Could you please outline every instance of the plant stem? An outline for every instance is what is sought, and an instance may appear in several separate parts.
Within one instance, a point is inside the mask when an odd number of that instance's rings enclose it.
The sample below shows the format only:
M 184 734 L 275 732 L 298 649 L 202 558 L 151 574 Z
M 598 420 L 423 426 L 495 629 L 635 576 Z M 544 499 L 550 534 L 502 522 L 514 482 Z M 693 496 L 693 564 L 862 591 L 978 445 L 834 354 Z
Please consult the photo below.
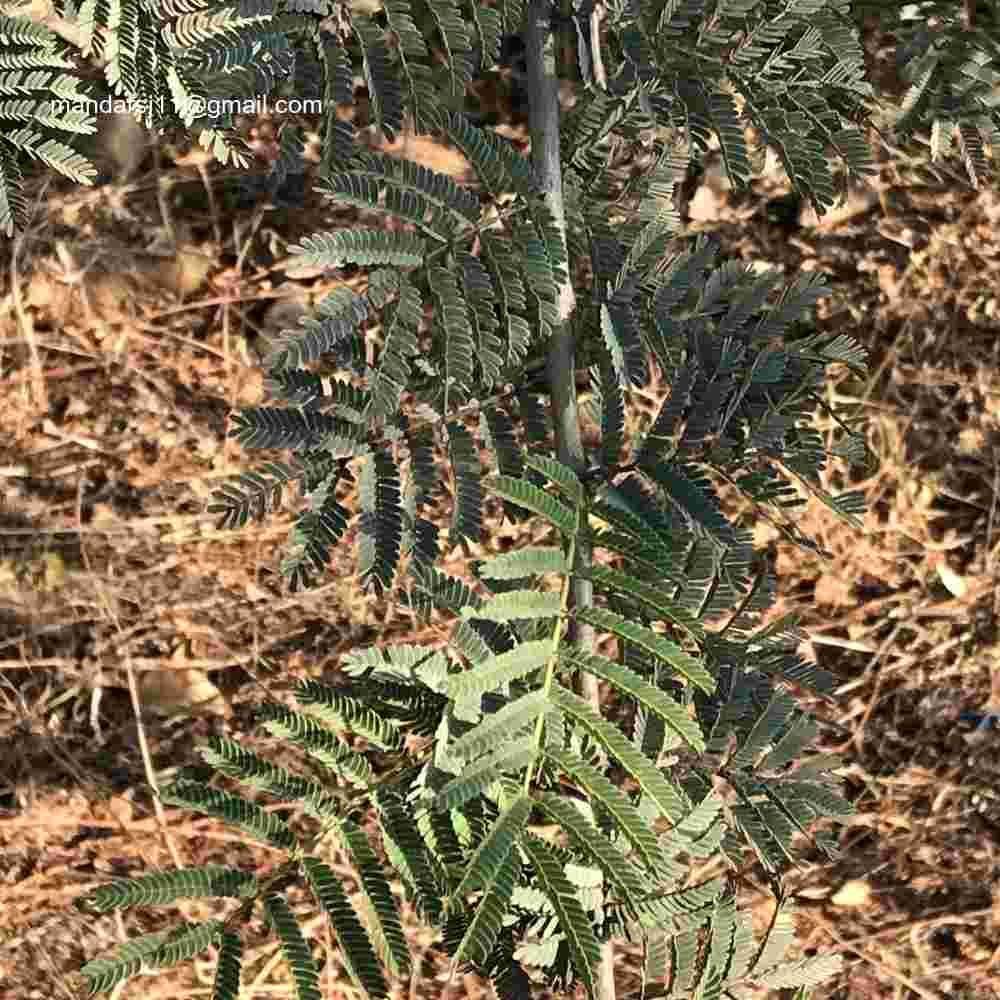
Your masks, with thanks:
M 525 43 L 530 101 L 529 118 L 532 163 L 545 200 L 566 245 L 566 229 L 560 158 L 560 114 L 551 0 L 530 0 L 526 16 Z M 559 289 L 559 324 L 551 338 L 547 363 L 557 459 L 583 477 L 587 467 L 580 422 L 575 375 L 575 340 L 569 321 L 576 304 L 568 263 L 566 273 Z M 592 559 L 592 547 L 587 534 L 587 523 L 584 517 L 572 551 L 573 556 L 570 607 L 576 609 L 593 605 L 593 588 L 589 576 Z M 602 961 L 597 971 L 596 996 L 601 1000 L 615 1000 L 612 944 L 603 945 Z M 582 652 L 592 652 L 594 643 L 593 628 L 570 617 L 566 639 Z M 598 681 L 582 671 L 578 676 L 579 692 L 599 714 L 600 710 Z
M 561 644 L 563 630 L 568 620 L 567 616 L 572 590 L 572 574 L 568 574 L 564 582 L 561 600 L 561 613 L 554 630 L 552 651 L 546 669 L 543 691 L 547 702 L 550 695 L 559 659 L 559 648 Z M 545 713 L 541 712 L 537 720 L 534 735 L 535 762 L 541 757 L 545 723 Z M 524 788 L 524 795 L 530 794 L 532 781 L 534 776 L 534 763 L 527 767 Z M 570 540 L 569 551 L 569 564 L 573 565 L 576 538 Z

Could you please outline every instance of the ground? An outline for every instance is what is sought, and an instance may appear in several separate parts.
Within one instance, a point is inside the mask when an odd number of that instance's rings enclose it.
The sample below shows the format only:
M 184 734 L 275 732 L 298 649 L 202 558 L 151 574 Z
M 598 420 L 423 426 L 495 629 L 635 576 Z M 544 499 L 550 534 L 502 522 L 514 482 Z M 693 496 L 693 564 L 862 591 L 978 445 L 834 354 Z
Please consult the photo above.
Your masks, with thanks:
M 111 877 L 193 862 L 250 860 L 252 852 L 215 824 L 156 808 L 148 785 L 194 759 L 193 747 L 212 731 L 246 731 L 254 706 L 300 677 L 331 673 L 344 650 L 410 632 L 409 619 L 355 591 L 348 545 L 319 589 L 295 597 L 283 591 L 277 569 L 290 518 L 286 510 L 243 530 L 219 530 L 204 508 L 213 488 L 243 468 L 244 455 L 225 434 L 229 409 L 261 399 L 260 346 L 331 287 L 331 279 L 287 271 L 284 248 L 304 231 L 343 222 L 343 209 L 321 203 L 268 209 L 262 200 L 208 198 L 198 158 L 170 155 L 151 169 L 88 192 L 38 184 L 32 224 L 17 242 L 0 294 L 0 370 L 5 390 L 0 446 L 0 998 L 68 997 L 65 975 L 128 935 L 162 926 L 150 911 L 92 921 L 69 908 L 74 896 Z M 731 256 L 829 273 L 834 294 L 820 305 L 819 324 L 858 337 L 872 355 L 868 381 L 835 371 L 827 402 L 860 406 L 873 459 L 854 479 L 869 501 L 861 532 L 810 506 L 803 525 L 829 556 L 804 558 L 762 522 L 755 529 L 779 571 L 781 608 L 801 613 L 807 651 L 842 681 L 835 698 L 812 706 L 823 720 L 822 747 L 844 754 L 846 784 L 857 811 L 841 832 L 842 860 L 804 866 L 792 874 L 802 947 L 845 956 L 844 972 L 818 994 L 827 997 L 989 997 L 1000 991 L 1000 908 L 994 908 L 1000 861 L 1000 739 L 959 718 L 988 706 L 1000 665 L 996 631 L 997 495 L 1000 479 L 999 197 L 992 188 L 974 191 L 959 168 L 931 165 L 917 152 L 888 152 L 874 184 L 823 221 L 789 203 L 778 180 L 767 178 L 739 197 L 708 180 L 692 201 L 692 227 L 714 231 Z M 448 975 L 414 922 L 413 946 L 426 957 L 411 995 L 478 997 L 481 983 Z M 137 981 L 122 996 L 203 996 L 211 970 L 200 964 L 179 974 Z M 289 995 L 271 950 L 251 951 L 257 996 Z M 328 997 L 350 997 L 335 951 L 326 939 Z M 410 145 L 405 151 L 459 175 L 464 167 L 440 149 Z M 834 467 L 830 483 L 841 489 L 853 474 Z M 165 179 L 174 194 L 157 198 Z

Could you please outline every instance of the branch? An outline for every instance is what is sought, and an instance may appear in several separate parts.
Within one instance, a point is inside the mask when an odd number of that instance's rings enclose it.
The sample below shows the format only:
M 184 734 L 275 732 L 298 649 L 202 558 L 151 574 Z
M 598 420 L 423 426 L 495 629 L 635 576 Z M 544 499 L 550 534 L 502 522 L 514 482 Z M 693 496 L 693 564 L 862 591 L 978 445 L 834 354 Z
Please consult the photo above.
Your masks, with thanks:
M 529 0 L 525 39 L 530 102 L 529 119 L 532 162 L 546 202 L 566 245 L 566 228 L 560 159 L 560 111 L 551 0 Z M 547 362 L 557 459 L 582 477 L 587 468 L 580 423 L 575 376 L 575 342 L 569 320 L 576 305 L 568 261 L 566 277 L 559 291 L 559 325 L 552 336 Z M 593 606 L 593 588 L 589 575 L 592 559 L 592 547 L 583 524 L 573 549 L 572 578 L 569 604 L 572 609 Z M 613 945 L 610 941 L 603 945 L 600 966 L 597 970 L 596 996 L 603 1000 L 615 1000 Z M 594 629 L 570 618 L 567 639 L 582 652 L 593 652 Z M 600 713 L 598 678 L 581 671 L 577 679 L 581 695 Z
M 555 62 L 555 40 L 551 25 L 552 3 L 547 0 L 530 0 L 525 36 L 530 102 L 529 119 L 533 165 L 546 202 L 553 215 L 565 246 L 566 229 L 560 160 L 560 113 Z M 566 278 L 559 290 L 560 324 L 552 335 L 547 362 L 557 459 L 582 477 L 587 467 L 581 432 L 575 376 L 575 342 L 569 319 L 575 306 L 575 296 L 567 266 Z M 593 602 L 593 587 L 588 577 L 592 558 L 592 546 L 581 537 L 575 551 L 571 607 L 589 607 Z M 574 621 L 568 638 L 583 651 L 590 652 L 593 646 L 593 629 Z M 597 680 L 585 674 L 580 679 L 585 686 L 581 693 L 599 711 Z

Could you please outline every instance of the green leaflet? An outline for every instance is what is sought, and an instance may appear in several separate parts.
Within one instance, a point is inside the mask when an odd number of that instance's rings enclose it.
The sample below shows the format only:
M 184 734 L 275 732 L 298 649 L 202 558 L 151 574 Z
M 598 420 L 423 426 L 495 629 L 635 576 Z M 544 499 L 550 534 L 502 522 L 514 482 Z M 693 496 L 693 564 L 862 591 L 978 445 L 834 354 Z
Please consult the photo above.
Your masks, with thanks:
M 243 747 L 237 741 L 222 737 L 210 737 L 208 744 L 199 751 L 204 760 L 223 774 L 238 779 L 249 786 L 260 789 L 281 800 L 301 803 L 306 812 L 320 820 L 331 812 L 336 812 L 338 808 L 336 800 L 325 791 L 321 785 L 303 778 L 267 761 Z
M 212 992 L 212 1000 L 238 1000 L 240 988 L 240 980 L 243 949 L 242 941 L 238 934 L 230 930 L 221 931 L 218 944 L 219 952 Z
M 354 784 L 364 787 L 372 782 L 371 766 L 365 757 L 340 742 L 336 736 L 314 719 L 287 709 L 284 705 L 268 704 L 261 709 L 259 716 L 267 730 L 276 736 L 289 739 L 335 773 L 343 776 Z
M 398 791 L 381 786 L 375 793 L 375 802 L 382 825 L 386 850 L 394 867 L 400 872 L 415 898 L 415 902 L 423 917 L 435 923 L 441 918 L 442 906 L 440 899 L 443 883 L 436 870 L 436 860 L 431 854 L 420 832 L 418 823 L 408 803 Z
M 602 774 L 594 768 L 564 751 L 546 747 L 545 753 L 554 763 L 568 773 L 594 801 L 599 803 L 612 817 L 625 837 L 632 845 L 644 866 L 651 871 L 657 871 L 664 866 L 655 834 L 626 796 Z
M 318 266 L 326 268 L 337 268 L 349 263 L 362 265 L 393 264 L 400 267 L 417 266 L 423 261 L 424 245 L 422 240 L 411 234 L 378 230 L 342 230 L 337 232 L 316 235 L 303 239 L 301 244 L 290 248 L 292 253 L 298 255 L 299 266 Z
M 660 892 L 647 896 L 638 903 L 637 910 L 640 924 L 644 927 L 666 929 L 673 934 L 699 927 L 712 912 L 725 887 L 725 881 L 717 878 L 670 892 Z
M 304 938 L 298 923 L 287 902 L 280 894 L 272 893 L 264 897 L 264 906 L 269 922 L 279 939 L 283 956 L 292 976 L 297 1000 L 322 1000 L 322 995 L 319 989 L 319 972 L 309 946 Z
M 502 622 L 506 622 L 521 619 L 550 618 L 558 616 L 561 611 L 561 596 L 556 593 L 527 590 L 517 590 L 498 595 L 486 601 L 478 608 L 465 607 L 462 611 L 463 617 Z
M 578 848 L 591 858 L 602 870 L 610 885 L 620 892 L 626 905 L 630 906 L 646 892 L 647 883 L 643 874 L 602 835 L 574 804 L 552 793 L 545 793 L 536 800 L 538 805 L 548 813 L 575 842 Z
M 243 831 L 253 838 L 290 851 L 297 846 L 297 839 L 287 825 L 275 816 L 264 811 L 260 806 L 250 803 L 235 795 L 194 782 L 180 780 L 161 791 L 160 797 L 164 804 L 185 806 L 207 815 L 221 819 Z
M 521 842 L 522 849 L 533 867 L 541 888 L 553 906 L 561 929 L 568 943 L 574 970 L 584 984 L 589 997 L 593 1000 L 597 999 L 595 971 L 600 960 L 600 948 L 590 923 L 579 902 L 576 891 L 565 875 L 561 866 L 549 847 L 539 838 L 528 836 Z
M 510 702 L 493 714 L 485 716 L 482 722 L 456 740 L 449 748 L 453 755 L 460 758 L 471 759 L 502 742 L 511 740 L 535 722 L 536 718 L 547 708 L 547 700 L 543 690 L 537 690 Z
M 716 907 L 711 919 L 710 928 L 710 936 L 707 949 L 707 959 L 699 985 L 699 996 L 710 997 L 720 997 L 723 985 L 728 977 L 733 957 L 734 936 L 738 918 L 734 899 L 732 895 L 727 894 Z
M 519 480 L 506 476 L 495 476 L 486 481 L 491 490 L 512 503 L 531 511 L 544 518 L 556 527 L 566 536 L 575 535 L 577 518 L 573 510 L 551 496 L 543 490 L 523 480 Z
M 525 465 L 539 473 L 556 485 L 570 503 L 575 506 L 583 502 L 584 496 L 582 485 L 573 470 L 551 457 L 542 453 L 528 452 L 525 456 Z
M 395 975 L 405 975 L 410 969 L 410 955 L 401 924 L 397 907 L 381 865 L 371 847 L 363 830 L 350 819 L 332 820 L 331 828 L 359 874 L 361 885 L 369 906 L 369 924 L 379 952 L 390 972 Z
M 513 891 L 521 872 L 521 861 L 515 853 L 508 853 L 501 864 L 484 883 L 484 892 L 477 902 L 472 918 L 455 952 L 455 964 L 467 958 L 481 966 L 486 964 L 499 936 L 510 902 Z
M 547 639 L 521 643 L 511 651 L 494 656 L 471 670 L 449 676 L 447 683 L 447 695 L 456 701 L 477 697 L 491 691 L 499 690 L 503 685 L 523 677 L 545 666 L 552 653 L 552 642 Z
M 548 573 L 562 574 L 568 571 L 565 555 L 560 549 L 548 546 L 526 546 L 513 551 L 497 556 L 485 561 L 479 568 L 478 574 L 485 579 L 518 580 L 533 575 L 538 576 Z
M 646 681 L 628 667 L 596 654 L 571 653 L 563 654 L 562 658 L 567 667 L 583 670 L 609 683 L 621 693 L 657 716 L 675 733 L 696 752 L 705 752 L 705 741 L 699 723 L 690 717 L 685 707 L 679 704 L 662 691 Z
M 471 858 L 461 881 L 453 894 L 453 898 L 459 899 L 493 882 L 497 874 L 506 861 L 515 843 L 519 838 L 531 812 L 533 800 L 520 794 L 498 818 Z
M 843 968 L 843 958 L 839 955 L 822 955 L 803 959 L 768 973 L 761 974 L 758 981 L 765 988 L 773 990 L 816 986 L 833 976 Z
M 456 809 L 479 794 L 503 775 L 518 772 L 532 764 L 536 758 L 537 752 L 533 736 L 528 736 L 503 745 L 497 750 L 478 759 L 475 763 L 464 768 L 460 775 L 446 783 L 437 794 L 434 800 L 433 809 Z
M 567 689 L 555 684 L 550 693 L 552 701 L 581 726 L 627 771 L 656 805 L 661 813 L 674 825 L 680 822 L 687 808 L 686 796 L 669 781 L 651 761 L 626 738 L 616 726 L 597 715 L 588 703 Z
M 195 956 L 206 949 L 222 930 L 222 922 L 213 920 L 202 924 L 184 925 L 131 939 L 120 946 L 113 957 L 92 960 L 82 967 L 81 974 L 88 980 L 89 996 L 109 990 L 140 972 L 144 968 L 157 968 L 168 967 Z
M 139 905 L 166 905 L 182 898 L 204 898 L 219 897 L 248 898 L 254 896 L 257 890 L 257 879 L 253 873 L 216 865 L 208 865 L 155 873 L 135 879 L 123 879 L 97 888 L 76 900 L 74 904 L 83 913 L 104 913 Z
M 300 683 L 296 690 L 296 699 L 303 707 L 305 713 L 333 727 L 340 728 L 361 736 L 386 751 L 399 750 L 402 746 L 402 738 L 398 729 L 382 719 L 373 711 L 362 703 L 334 689 L 311 680 Z
M 634 598 L 647 609 L 647 613 L 654 619 L 661 619 L 670 622 L 686 633 L 688 637 L 696 641 L 703 640 L 705 633 L 704 626 L 684 609 L 676 604 L 662 588 L 600 564 L 595 564 L 591 569 L 591 576 L 595 585 L 606 592 L 627 595 Z
M 311 889 L 330 921 L 336 934 L 342 958 L 352 978 L 359 987 L 372 997 L 388 997 L 388 987 L 367 933 L 358 919 L 345 894 L 339 877 L 332 872 L 326 864 L 314 857 L 304 857 L 302 864 Z
M 715 693 L 716 680 L 701 663 L 661 635 L 616 613 L 595 607 L 589 607 L 577 610 L 577 617 L 597 628 L 611 632 L 646 649 L 675 670 L 682 676 L 707 694 Z

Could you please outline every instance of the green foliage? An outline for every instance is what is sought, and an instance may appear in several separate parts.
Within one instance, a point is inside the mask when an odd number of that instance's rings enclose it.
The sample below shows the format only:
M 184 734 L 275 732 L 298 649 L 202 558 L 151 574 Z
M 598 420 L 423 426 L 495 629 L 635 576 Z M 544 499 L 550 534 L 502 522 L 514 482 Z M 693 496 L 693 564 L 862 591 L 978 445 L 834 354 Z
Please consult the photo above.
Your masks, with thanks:
M 0 234 L 11 236 L 24 218 L 27 208 L 24 191 L 24 160 L 40 163 L 80 183 L 90 183 L 97 174 L 93 165 L 73 149 L 70 139 L 74 135 L 89 135 L 96 131 L 95 117 L 86 104 L 90 94 L 80 79 L 70 72 L 74 67 L 68 45 L 46 27 L 22 16 L 8 16 L 0 10 Z
M 168 0 L 150 5 L 133 0 L 57 0 L 56 9 L 76 28 L 78 52 L 44 27 L 20 16 L 2 16 L 0 30 L 0 231 L 10 235 L 24 219 L 23 162 L 34 160 L 87 184 L 97 172 L 73 146 L 72 135 L 94 132 L 94 117 L 73 72 L 81 56 L 101 61 L 110 92 L 151 128 L 185 127 L 222 162 L 249 164 L 249 151 L 233 129 L 235 115 L 261 97 L 310 96 L 323 101 L 324 174 L 357 166 L 361 158 L 349 126 L 336 109 L 353 103 L 352 76 L 364 79 L 375 124 L 392 139 L 401 131 L 406 111 L 419 131 L 443 130 L 473 162 L 491 194 L 502 192 L 512 160 L 495 138 L 472 130 L 456 115 L 475 71 L 495 65 L 502 35 L 520 31 L 523 3 L 462 4 L 440 0 L 413 8 L 409 0 L 343 5 L 332 19 L 329 0 L 248 0 L 236 5 L 206 0 Z M 778 155 L 794 186 L 823 210 L 835 200 L 841 176 L 864 175 L 873 168 L 868 144 L 859 126 L 878 99 L 866 79 L 857 25 L 870 10 L 895 37 L 904 94 L 884 101 L 879 122 L 905 135 L 928 128 L 935 159 L 957 145 L 975 184 L 989 174 L 988 148 L 996 144 L 1000 119 L 992 95 L 1000 78 L 1000 34 L 993 5 L 973 3 L 973 24 L 967 25 L 962 5 L 940 0 L 891 5 L 841 0 L 687 0 L 613 0 L 604 23 L 600 48 L 609 86 L 580 101 L 568 119 L 564 163 L 570 185 L 593 194 L 610 194 L 608 168 L 654 124 L 683 137 L 687 155 L 700 155 L 714 140 L 733 183 L 745 183 L 753 173 L 758 150 L 746 140 L 746 125 Z M 561 240 L 514 227 L 531 261 L 532 283 L 512 292 L 515 304 L 526 294 L 543 335 L 550 329 Z M 596 316 L 622 338 L 633 291 L 615 281 L 608 295 L 601 275 Z M 378 258 L 394 251 L 372 234 L 333 245 L 306 243 L 322 259 Z M 374 178 L 371 162 L 361 171 L 329 178 L 338 196 L 366 200 Z M 385 209 L 401 216 L 421 212 L 412 167 L 402 167 L 410 195 L 386 199 Z M 658 150 L 660 169 L 630 183 L 631 195 L 651 194 L 669 173 L 670 151 Z M 593 60 L 584 26 L 578 52 L 582 80 L 591 83 Z M 658 222 L 642 236 L 647 251 L 663 236 Z M 514 314 L 508 338 L 530 336 Z M 633 338 L 631 356 L 612 355 L 620 361 L 641 359 L 640 342 Z M 437 225 L 424 215 L 414 220 L 427 233 Z
M 933 159 L 939 159 L 957 147 L 973 184 L 977 186 L 992 174 L 986 148 L 995 149 L 1000 135 L 1000 116 L 994 96 L 1000 77 L 1000 16 L 994 4 L 980 3 L 955 4 L 934 0 L 888 7 L 866 1 L 859 4 L 858 15 L 876 14 L 887 32 L 896 37 L 898 72 L 905 89 L 898 100 L 887 101 L 881 111 L 882 124 L 905 136 L 930 128 L 930 148 Z
M 612 0 L 599 39 L 607 86 L 592 80 L 586 30 L 578 35 L 582 86 L 564 117 L 559 161 L 566 203 L 554 204 L 525 156 L 462 110 L 472 74 L 496 61 L 502 34 L 521 30 L 523 3 L 388 0 L 372 6 L 259 0 L 219 8 L 207 0 L 172 0 L 158 5 L 84 0 L 86 47 L 106 54 L 110 82 L 123 95 L 169 98 L 169 118 L 192 126 L 223 158 L 236 153 L 225 114 L 189 114 L 191 94 L 268 92 L 288 86 L 302 57 L 316 60 L 327 101 L 321 189 L 393 226 L 306 235 L 292 252 L 323 270 L 369 267 L 364 291 L 338 287 L 299 328 L 282 333 L 266 360 L 268 404 L 235 415 L 231 434 L 247 448 L 288 449 L 291 460 L 267 462 L 218 490 L 210 509 L 230 528 L 275 511 L 293 483 L 304 497 L 282 568 L 293 591 L 312 584 L 347 537 L 357 538 L 359 581 L 423 620 L 436 613 L 441 642 L 363 649 L 343 657 L 337 687 L 306 681 L 294 693 L 298 705 L 265 704 L 257 720 L 283 750 L 281 766 L 232 738 L 214 738 L 202 752 L 219 782 L 177 781 L 162 801 L 219 818 L 282 859 L 266 873 L 209 866 L 120 881 L 88 893 L 78 905 L 89 914 L 192 897 L 219 900 L 220 919 L 134 940 L 82 969 L 92 993 L 215 946 L 219 953 L 213 997 L 239 995 L 243 942 L 265 930 L 277 939 L 299 998 L 319 996 L 318 971 L 298 905 L 303 896 L 328 919 L 347 971 L 362 994 L 386 998 L 413 971 L 400 910 L 404 900 L 437 929 L 450 960 L 490 978 L 500 997 L 528 997 L 533 976 L 597 997 L 602 944 L 625 934 L 643 946 L 644 996 L 750 997 L 755 989 L 809 987 L 835 969 L 828 957 L 785 962 L 792 926 L 780 878 L 804 846 L 831 849 L 814 822 L 847 814 L 832 758 L 809 756 L 816 725 L 791 696 L 792 685 L 829 695 L 834 680 L 797 656 L 794 622 L 760 623 L 776 589 L 772 573 L 720 497 L 736 494 L 796 544 L 815 547 L 795 526 L 796 509 L 810 493 L 850 522 L 860 511 L 856 494 L 829 495 L 822 475 L 832 458 L 863 458 L 863 441 L 844 414 L 838 440 L 822 440 L 809 423 L 831 364 L 864 370 L 864 352 L 847 334 L 816 334 L 807 316 L 828 289 L 815 273 L 782 278 L 723 258 L 711 238 L 683 239 L 671 198 L 690 161 L 716 143 L 733 183 L 746 183 L 760 159 L 746 126 L 779 156 L 793 185 L 823 211 L 846 180 L 872 169 L 862 126 L 873 99 L 850 6 L 841 0 Z M 545 361 L 568 285 L 577 300 L 569 320 L 580 378 L 591 387 L 587 460 L 574 469 L 556 459 Z M 392 138 L 410 121 L 462 151 L 478 181 L 465 187 L 418 164 L 361 151 L 334 106 L 351 103 L 354 75 L 366 82 L 373 122 Z M 946 33 L 921 51 L 920 92 L 908 105 L 907 128 L 940 113 L 958 81 L 976 75 L 955 61 L 963 43 Z M 781 904 L 760 942 L 727 874 L 688 885 L 691 863 L 717 859 L 730 873 L 751 855 L 766 873 Z M 528 524 L 529 545 L 471 562 L 466 581 L 437 568 L 445 548 L 480 546 L 501 515 Z M 20 58 L 55 59 L 49 37 L 18 21 L 0 22 Z M 632 433 L 634 400 L 656 371 L 666 388 L 662 405 L 641 434 Z M 982 126 L 979 83 L 992 86 L 988 57 L 963 95 Z M 321 859 L 333 843 L 354 874 L 345 881 Z M 265 807 L 258 795 L 299 811 L 294 822 Z M 581 696 L 584 678 L 601 683 L 604 702 Z M 23 71 L 0 53 L 0 85 Z M 437 527 L 450 509 L 446 541 Z
M 287 862 L 269 879 L 214 868 L 163 874 L 95 890 L 80 903 L 90 910 L 166 902 L 184 895 L 236 896 L 234 933 L 259 909 L 279 938 L 299 995 L 313 996 L 316 966 L 282 893 L 297 882 L 308 888 L 331 921 L 353 978 L 371 996 L 386 996 L 386 976 L 408 975 L 410 960 L 389 878 L 398 878 L 426 917 L 456 929 L 444 939 L 453 960 L 491 974 L 497 967 L 506 927 L 518 936 L 541 926 L 549 948 L 566 955 L 565 973 L 593 993 L 600 941 L 627 928 L 653 948 L 663 932 L 673 935 L 677 983 L 698 975 L 705 990 L 724 984 L 735 993 L 762 979 L 739 911 L 722 883 L 685 888 L 684 856 L 707 857 L 718 851 L 737 862 L 747 844 L 773 873 L 795 856 L 800 835 L 816 817 L 849 811 L 828 776 L 834 761 L 794 769 L 813 731 L 807 717 L 769 672 L 756 669 L 755 655 L 770 650 L 766 633 L 715 641 L 745 648 L 740 672 L 713 656 L 708 625 L 671 641 L 653 629 L 671 624 L 654 601 L 628 605 L 636 581 L 622 572 L 604 577 L 604 601 L 630 606 L 635 621 L 599 606 L 568 611 L 561 599 L 541 606 L 535 598 L 563 593 L 571 580 L 570 563 L 537 548 L 530 559 L 497 561 L 500 582 L 512 566 L 531 587 L 498 595 L 521 624 L 507 634 L 511 646 L 469 663 L 460 638 L 445 653 L 402 647 L 398 656 L 360 655 L 343 687 L 332 689 L 307 681 L 296 692 L 305 714 L 274 705 L 262 714 L 266 726 L 332 768 L 323 800 L 313 783 L 268 764 L 233 740 L 216 740 L 205 757 L 224 774 L 275 797 L 302 801 L 317 821 L 313 844 L 332 835 L 355 871 L 362 909 L 355 911 L 335 876 L 270 813 L 232 793 L 181 783 L 163 797 L 213 814 L 286 851 Z M 591 501 L 588 489 L 566 468 L 549 460 L 531 462 L 551 487 L 578 498 L 566 510 L 563 543 L 571 547 Z M 620 639 L 619 660 L 579 652 L 563 637 L 568 616 Z M 600 716 L 571 689 L 578 670 L 590 672 L 614 688 L 620 720 Z M 442 700 L 434 747 L 404 740 L 417 719 L 409 710 L 419 689 Z M 830 963 L 783 965 L 768 952 L 768 982 L 814 982 Z M 392 877 L 357 823 L 370 804 L 378 817 Z M 652 747 L 621 722 L 642 713 L 663 723 L 658 744 Z M 112 967 L 88 966 L 84 971 L 97 989 L 133 968 L 131 953 Z M 549 496 L 523 479 L 499 483 L 510 497 Z M 351 731 L 372 749 L 347 751 L 333 733 Z M 609 758 L 631 783 L 628 790 L 603 771 Z M 381 769 L 343 762 L 373 760 L 382 755 Z M 237 979 L 229 965 L 220 979 L 231 986 Z M 239 958 L 234 944 L 225 954 L 232 967 Z M 540 840 L 546 821 L 559 833 Z M 634 647 L 649 657 L 623 658 Z M 701 958 L 695 941 L 710 941 Z
M 210 897 L 224 897 L 243 898 L 256 894 L 256 878 L 250 873 L 214 865 L 157 873 L 137 879 L 124 879 L 99 888 L 75 901 L 76 907 L 86 913 L 99 914 L 139 905 L 164 905 L 181 898 Z

